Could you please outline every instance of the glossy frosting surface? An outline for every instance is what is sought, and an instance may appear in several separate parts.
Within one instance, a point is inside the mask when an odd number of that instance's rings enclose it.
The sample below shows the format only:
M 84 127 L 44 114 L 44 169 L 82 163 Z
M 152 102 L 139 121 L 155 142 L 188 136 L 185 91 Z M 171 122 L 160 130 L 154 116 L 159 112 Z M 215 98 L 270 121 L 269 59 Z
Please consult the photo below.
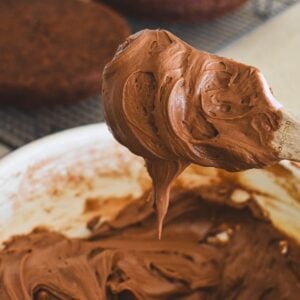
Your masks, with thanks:
M 277 153 L 270 147 L 274 132 L 279 129 L 281 122 L 280 104 L 275 100 L 262 74 L 256 68 L 198 50 L 190 46 L 169 32 L 161 30 L 145 30 L 132 36 L 120 47 L 112 61 L 106 66 L 103 77 L 103 98 L 106 120 L 117 140 L 136 154 L 145 158 L 146 164 L 153 181 L 153 199 L 159 215 L 159 232 L 162 227 L 162 221 L 167 211 L 170 186 L 174 179 L 192 162 L 204 166 L 211 166 L 232 171 L 263 167 L 272 164 L 278 160 Z

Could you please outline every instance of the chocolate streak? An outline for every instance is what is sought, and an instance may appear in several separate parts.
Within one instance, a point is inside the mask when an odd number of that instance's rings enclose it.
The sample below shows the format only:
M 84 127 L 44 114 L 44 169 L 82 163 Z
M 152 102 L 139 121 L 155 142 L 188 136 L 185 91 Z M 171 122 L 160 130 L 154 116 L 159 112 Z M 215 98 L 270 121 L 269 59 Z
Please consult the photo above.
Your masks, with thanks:
M 103 300 L 107 299 L 174 300 L 228 299 L 251 300 L 298 300 L 300 292 L 300 247 L 275 230 L 269 223 L 254 218 L 248 208 L 236 209 L 221 205 L 207 203 L 202 200 L 197 191 L 176 190 L 171 198 L 170 209 L 165 221 L 164 238 L 161 242 L 156 239 L 155 221 L 156 217 L 150 203 L 143 200 L 134 202 L 124 209 L 114 221 L 104 224 L 96 230 L 90 240 L 69 239 L 59 234 L 45 231 L 36 231 L 26 236 L 15 237 L 0 253 L 0 300 L 58 299 Z
M 262 74 L 256 68 L 201 51 L 196 50 L 169 32 L 158 30 L 146 30 L 132 36 L 120 47 L 112 61 L 106 66 L 103 76 L 103 100 L 106 120 L 117 140 L 136 154 L 145 158 L 146 164 L 153 181 L 153 199 L 158 212 L 159 222 L 159 231 L 161 231 L 163 219 L 167 211 L 170 186 L 174 179 L 191 163 L 235 171 L 270 165 L 278 160 L 277 153 L 270 147 L 274 131 L 279 129 L 281 122 L 280 106 L 274 98 Z

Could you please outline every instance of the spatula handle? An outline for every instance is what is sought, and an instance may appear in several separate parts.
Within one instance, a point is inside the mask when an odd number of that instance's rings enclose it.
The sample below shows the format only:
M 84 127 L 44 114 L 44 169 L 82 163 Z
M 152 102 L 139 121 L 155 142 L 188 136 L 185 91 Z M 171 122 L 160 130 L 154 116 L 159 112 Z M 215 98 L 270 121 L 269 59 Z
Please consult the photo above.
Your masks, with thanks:
M 282 124 L 279 130 L 275 133 L 273 143 L 273 147 L 278 151 L 280 159 L 286 159 L 296 161 L 300 161 L 300 118 L 296 116 L 290 112 L 282 108 L 283 119 L 282 120 Z

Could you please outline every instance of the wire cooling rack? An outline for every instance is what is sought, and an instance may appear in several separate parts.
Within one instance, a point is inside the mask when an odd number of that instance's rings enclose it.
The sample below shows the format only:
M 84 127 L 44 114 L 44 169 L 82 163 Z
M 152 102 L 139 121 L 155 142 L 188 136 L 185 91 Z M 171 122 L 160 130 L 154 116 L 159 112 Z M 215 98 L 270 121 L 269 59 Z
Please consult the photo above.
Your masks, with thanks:
M 196 47 L 211 52 L 216 52 L 237 39 L 283 11 L 288 7 L 296 3 L 299 0 L 250 0 L 243 8 L 232 14 L 211 22 L 194 25 L 179 25 L 163 23 L 152 23 L 129 20 L 133 32 L 146 28 L 166 28 Z M 65 129 L 87 124 L 96 123 L 103 120 L 100 101 L 100 96 L 88 99 L 76 104 L 66 106 L 62 105 L 50 108 L 45 107 L 33 110 L 24 110 L 11 107 L 4 107 L 0 108 L 0 142 L 5 144 L 13 149 L 21 146 L 40 137 Z

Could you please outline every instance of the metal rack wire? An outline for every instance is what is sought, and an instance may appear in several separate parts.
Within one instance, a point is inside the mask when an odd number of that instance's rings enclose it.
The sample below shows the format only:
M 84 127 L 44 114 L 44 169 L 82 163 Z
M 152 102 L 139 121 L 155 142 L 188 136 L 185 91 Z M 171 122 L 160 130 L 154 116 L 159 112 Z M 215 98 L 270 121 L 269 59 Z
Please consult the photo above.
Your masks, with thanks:
M 33 110 L 24 110 L 12 107 L 0 107 L 0 141 L 13 149 L 40 137 L 65 129 L 87 124 L 101 122 L 103 119 L 101 111 L 100 96 L 69 106 L 62 105 L 50 108 L 45 107 Z M 196 47 L 211 52 L 215 52 L 252 30 L 297 2 L 299 0 L 251 0 L 248 4 L 235 13 L 214 21 L 206 23 L 194 25 L 180 25 L 159 23 L 139 22 L 131 19 L 130 22 L 133 32 L 146 28 L 165 28 L 171 31 Z

